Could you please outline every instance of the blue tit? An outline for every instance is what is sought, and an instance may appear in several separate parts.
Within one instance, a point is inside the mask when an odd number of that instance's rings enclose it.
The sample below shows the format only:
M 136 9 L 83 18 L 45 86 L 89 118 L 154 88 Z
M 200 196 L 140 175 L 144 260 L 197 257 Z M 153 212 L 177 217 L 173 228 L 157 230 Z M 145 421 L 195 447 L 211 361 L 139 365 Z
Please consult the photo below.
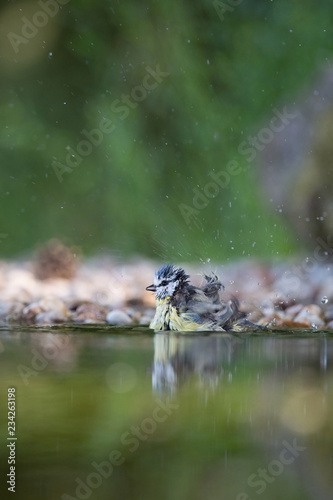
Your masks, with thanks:
M 156 310 L 155 315 L 150 324 L 150 328 L 157 330 L 196 331 L 241 331 L 250 326 L 257 327 L 245 319 L 245 313 L 240 312 L 238 308 L 238 302 L 235 298 L 227 302 L 223 302 L 220 297 L 220 293 L 224 288 L 216 276 L 205 276 L 206 284 L 200 288 L 192 285 L 188 282 L 189 277 L 182 268 L 167 263 L 156 271 L 153 284 L 145 289 L 155 293 Z

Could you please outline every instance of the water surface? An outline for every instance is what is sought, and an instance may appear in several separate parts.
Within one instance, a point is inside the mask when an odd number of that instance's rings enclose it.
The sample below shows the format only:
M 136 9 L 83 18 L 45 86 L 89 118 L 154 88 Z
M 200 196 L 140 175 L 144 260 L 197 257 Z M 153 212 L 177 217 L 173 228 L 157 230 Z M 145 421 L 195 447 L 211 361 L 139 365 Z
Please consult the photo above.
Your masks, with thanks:
M 16 390 L 16 498 L 28 500 L 51 499 L 195 499 L 219 500 L 278 499 L 331 499 L 333 486 L 333 336 L 326 332 L 282 332 L 235 335 L 216 333 L 186 335 L 161 333 L 156 334 L 145 328 L 121 329 L 93 325 L 76 327 L 36 328 L 2 328 L 0 332 L 1 440 L 0 454 L 2 479 L 8 474 L 7 421 L 7 388 L 13 386 Z M 3 479 L 0 498 L 11 498 Z

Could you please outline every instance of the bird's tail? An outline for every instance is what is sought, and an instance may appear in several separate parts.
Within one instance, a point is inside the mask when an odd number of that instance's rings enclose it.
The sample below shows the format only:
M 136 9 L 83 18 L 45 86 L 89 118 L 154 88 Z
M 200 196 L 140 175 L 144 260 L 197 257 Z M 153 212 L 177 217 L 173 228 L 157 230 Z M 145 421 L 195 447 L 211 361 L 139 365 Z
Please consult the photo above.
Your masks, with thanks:
M 226 310 L 223 314 L 219 316 L 219 323 L 221 323 L 224 329 L 228 331 L 234 331 L 239 332 L 251 330 L 266 329 L 251 322 L 247 319 L 247 314 L 239 310 L 239 301 L 234 297 L 228 302 Z
M 223 326 L 223 328 L 228 329 L 235 323 L 246 316 L 243 312 L 239 311 L 239 301 L 234 297 L 226 304 L 226 308 L 224 312 L 218 316 L 218 320 Z

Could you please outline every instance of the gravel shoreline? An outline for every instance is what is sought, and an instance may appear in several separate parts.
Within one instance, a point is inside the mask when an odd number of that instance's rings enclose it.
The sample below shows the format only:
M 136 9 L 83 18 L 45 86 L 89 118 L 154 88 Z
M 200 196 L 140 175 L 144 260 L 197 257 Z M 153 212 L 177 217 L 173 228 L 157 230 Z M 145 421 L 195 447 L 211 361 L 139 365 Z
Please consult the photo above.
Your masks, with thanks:
M 142 259 L 125 262 L 109 257 L 102 257 L 83 261 L 70 278 L 50 277 L 46 279 L 37 278 L 34 261 L 0 261 L 0 324 L 48 325 L 78 323 L 125 325 L 139 324 L 148 325 L 155 312 L 154 295 L 144 290 L 153 280 L 154 272 L 161 263 Z M 202 274 L 214 271 L 225 285 L 224 299 L 234 296 L 240 301 L 240 309 L 250 314 L 249 319 L 261 325 L 270 324 L 279 327 L 311 328 L 320 330 L 333 328 L 333 282 L 330 262 L 321 263 L 299 259 L 280 263 L 266 263 L 250 260 L 244 260 L 222 265 L 208 262 L 198 266 L 191 264 L 175 263 L 184 267 L 194 285 L 203 282 Z

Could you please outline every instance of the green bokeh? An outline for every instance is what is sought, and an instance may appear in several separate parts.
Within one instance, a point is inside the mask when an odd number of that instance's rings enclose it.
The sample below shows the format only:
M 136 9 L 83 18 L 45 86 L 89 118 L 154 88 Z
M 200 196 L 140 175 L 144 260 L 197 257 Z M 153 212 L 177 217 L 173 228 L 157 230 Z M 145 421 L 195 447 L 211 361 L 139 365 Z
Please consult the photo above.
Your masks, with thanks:
M 0 474 L 4 479 L 9 469 L 7 401 L 8 388 L 15 388 L 16 490 L 17 500 L 80 500 L 137 499 L 250 500 L 258 497 L 264 500 L 311 500 L 313 491 L 323 491 L 322 498 L 329 498 L 332 487 L 332 446 L 333 438 L 332 409 L 333 401 L 332 334 L 303 331 L 255 335 L 233 336 L 221 334 L 183 335 L 168 333 L 153 334 L 146 329 L 132 330 L 85 325 L 74 327 L 1 329 L 0 334 L 0 393 Z M 86 494 L 78 486 L 78 479 L 90 485 L 89 476 L 97 471 L 92 464 L 106 462 L 116 449 L 122 454 L 123 462 Z M 281 466 L 279 459 L 285 441 L 306 447 L 295 459 Z M 263 492 L 248 481 L 260 469 L 269 470 L 270 463 L 276 463 Z M 11 498 L 5 480 L 0 486 L 2 498 Z M 110 377 L 110 369 L 123 366 L 119 377 Z M 319 352 L 326 355 L 327 366 L 319 367 Z M 153 412 L 162 403 L 171 405 L 168 411 Z M 129 385 L 125 376 L 129 369 L 135 374 Z
M 256 159 L 250 163 L 237 151 L 240 143 L 269 123 L 274 108 L 283 109 L 323 65 L 328 65 L 332 50 L 331 3 L 327 0 L 318 5 L 313 1 L 281 1 L 245 0 L 219 16 L 214 2 L 119 2 L 84 0 L 70 0 L 30 39 L 18 45 L 16 54 L 8 37 L 10 31 L 21 34 L 24 14 L 29 21 L 42 8 L 35 2 L 10 2 L 2 8 L 3 18 L 10 19 L 2 31 L 0 46 L 1 83 L 0 106 L 1 188 L 0 252 L 4 256 L 11 256 L 31 249 L 38 243 L 57 235 L 81 247 L 84 253 L 111 251 L 122 255 L 138 253 L 165 259 L 223 259 L 242 256 L 271 256 L 290 254 L 299 247 L 277 208 L 269 204 L 260 186 Z M 187 224 L 179 209 L 180 202 L 193 207 L 193 188 L 203 190 L 211 179 L 208 173 L 223 171 L 232 159 L 244 169 L 197 214 L 197 223 Z M 81 130 L 96 130 L 103 119 L 111 120 L 114 127 L 72 171 L 64 172 L 60 183 L 53 167 L 54 160 L 66 165 L 66 158 L 85 138 Z M 145 79 L 148 67 L 169 73 L 146 97 L 117 113 L 123 95 L 130 95 Z M 79 163 L 77 154 L 71 161 Z

